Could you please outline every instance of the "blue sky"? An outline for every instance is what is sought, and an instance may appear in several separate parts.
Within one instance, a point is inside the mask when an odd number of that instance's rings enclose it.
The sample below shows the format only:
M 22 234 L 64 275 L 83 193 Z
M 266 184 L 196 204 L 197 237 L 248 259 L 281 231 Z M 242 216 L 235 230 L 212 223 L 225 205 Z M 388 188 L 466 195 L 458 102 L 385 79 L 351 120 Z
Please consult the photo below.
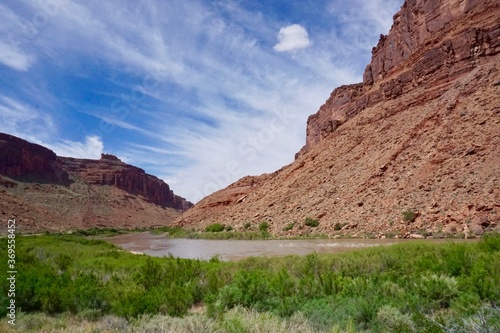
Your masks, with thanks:
M 5 0 L 0 3 L 0 130 L 46 146 L 63 156 L 98 158 L 102 152 L 114 154 L 126 162 L 138 166 L 168 182 L 175 192 L 194 202 L 244 176 L 272 172 L 293 161 L 294 155 L 304 144 L 307 117 L 317 111 L 335 87 L 344 84 L 359 82 L 380 34 L 388 32 L 394 15 L 404 0 L 245 1 L 241 0 L 189 1 Z

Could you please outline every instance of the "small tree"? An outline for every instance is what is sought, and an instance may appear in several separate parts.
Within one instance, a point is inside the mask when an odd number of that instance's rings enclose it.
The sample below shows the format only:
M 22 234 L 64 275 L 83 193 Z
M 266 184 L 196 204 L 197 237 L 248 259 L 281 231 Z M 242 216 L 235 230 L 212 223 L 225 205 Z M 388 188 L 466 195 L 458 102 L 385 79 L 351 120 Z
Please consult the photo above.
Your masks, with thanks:
M 311 217 L 307 217 L 305 220 L 305 225 L 311 227 L 317 227 L 319 224 L 319 220 L 310 218 Z
M 268 222 L 265 222 L 265 221 L 259 224 L 259 230 L 262 232 L 266 232 L 268 230 L 269 226 Z

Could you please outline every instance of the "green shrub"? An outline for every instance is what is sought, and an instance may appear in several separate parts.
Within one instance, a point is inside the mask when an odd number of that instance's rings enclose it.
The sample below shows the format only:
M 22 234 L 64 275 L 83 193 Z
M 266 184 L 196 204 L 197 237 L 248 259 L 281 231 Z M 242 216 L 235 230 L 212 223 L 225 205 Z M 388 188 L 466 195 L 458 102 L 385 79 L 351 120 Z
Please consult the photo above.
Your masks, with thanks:
M 417 332 L 415 325 L 411 318 L 408 314 L 402 314 L 399 309 L 389 305 L 385 305 L 380 308 L 377 313 L 377 320 L 378 324 L 383 331 L 390 332 Z
M 269 227 L 269 223 L 264 221 L 265 222 L 260 223 L 259 225 L 259 229 L 261 232 L 265 232 L 267 231 Z
M 229 225 L 225 227 L 225 231 L 229 232 L 233 230 L 233 227 L 230 225 Z
M 63 272 L 67 270 L 72 263 L 73 259 L 68 255 L 66 254 L 60 254 L 54 258 L 54 260 L 58 268 Z
M 217 223 L 213 224 L 212 224 L 206 227 L 205 230 L 207 232 L 220 232 L 224 231 L 225 227 L 224 225 Z
M 414 222 L 417 216 L 417 214 L 413 208 L 410 208 L 402 212 L 403 217 L 403 221 L 407 222 L 408 223 Z
M 319 220 L 308 217 L 305 220 L 305 225 L 311 227 L 317 227 L 319 224 Z
M 292 230 L 296 223 L 294 222 L 289 224 L 283 228 L 283 231 L 288 231 Z
M 488 251 L 495 252 L 500 251 L 500 233 L 498 232 L 490 232 L 492 233 L 487 233 L 483 234 L 480 244 L 480 248 L 481 247 L 483 251 Z
M 169 238 L 188 238 L 190 234 L 190 232 L 180 227 L 173 227 L 166 226 L 158 228 L 152 230 L 151 233 L 156 234 L 163 234 Z
M 344 225 L 345 224 L 342 224 L 338 222 L 336 224 L 335 222 L 334 229 L 336 231 L 340 231 Z
M 422 276 L 418 287 L 422 295 L 430 300 L 430 301 L 435 302 L 441 307 L 445 308 L 450 306 L 451 300 L 459 294 L 458 285 L 456 278 L 444 275 L 439 275 L 433 274 L 431 275 L 426 275 Z
M 251 228 L 251 223 L 248 222 L 244 224 L 244 229 L 247 230 Z

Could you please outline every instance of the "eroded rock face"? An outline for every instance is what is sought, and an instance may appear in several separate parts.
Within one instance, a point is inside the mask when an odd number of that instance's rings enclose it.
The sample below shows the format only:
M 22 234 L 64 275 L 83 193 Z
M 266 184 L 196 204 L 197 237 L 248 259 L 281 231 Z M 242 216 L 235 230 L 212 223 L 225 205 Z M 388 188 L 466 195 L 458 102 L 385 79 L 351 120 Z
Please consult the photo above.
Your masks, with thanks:
M 500 223 L 500 90 L 500 2 L 491 0 L 408 0 L 394 18 L 395 22 L 388 36 L 382 36 L 364 73 L 364 82 L 337 88 L 319 111 L 308 118 L 306 146 L 297 154 L 294 162 L 271 174 L 245 178 L 205 198 L 175 221 L 179 225 L 201 229 L 211 223 L 225 223 L 237 230 L 245 230 L 248 223 L 256 230 L 259 222 L 268 221 L 272 233 L 284 235 L 319 233 L 365 237 L 402 237 L 439 236 L 447 233 L 474 236 L 488 230 L 498 230 Z M 306 217 L 319 219 L 319 226 L 312 229 L 303 223 Z M 414 220 L 406 221 L 401 213 L 410 209 L 418 212 Z
M 46 148 L 0 132 L 0 221 L 14 216 L 18 222 L 16 228 L 19 232 L 68 231 L 77 229 L 100 228 L 105 227 L 130 229 L 168 225 L 192 204 L 183 198 L 175 195 L 166 183 L 136 167 L 124 163 L 115 156 L 104 153 L 99 160 L 79 159 L 63 157 L 57 157 L 55 153 Z M 0 233 L 5 231 L 6 219 L 0 228 Z
M 403 63 L 411 58 L 417 66 L 410 71 L 413 78 L 418 79 L 444 65 L 448 65 L 478 56 L 491 54 L 498 51 L 498 24 L 474 26 L 479 22 L 465 22 L 470 26 L 462 30 L 458 22 L 477 19 L 476 15 L 480 14 L 482 18 L 498 9 L 499 3 L 493 0 L 469 0 L 465 1 L 453 0 L 436 1 L 420 0 L 406 0 L 400 11 L 394 17 L 394 23 L 388 36 L 382 35 L 377 46 L 373 48 L 372 60 L 368 68 L 374 83 L 381 81 L 389 74 L 396 70 L 400 70 Z M 369 79 L 363 83 L 370 84 Z
M 108 154 L 102 154 L 99 160 L 59 157 L 52 151 L 40 145 L 34 144 L 11 135 L 0 133 L 0 175 L 36 182 L 46 182 L 58 184 L 69 184 L 74 176 L 86 183 L 96 185 L 111 185 L 133 194 L 141 195 L 155 204 L 169 207 L 183 211 L 191 207 L 192 203 L 174 194 L 166 183 L 154 176 L 147 174 L 144 170 L 124 163 L 115 156 Z
M 15 178 L 31 178 L 39 181 L 65 183 L 68 181 L 68 175 L 57 161 L 56 154 L 52 151 L 40 145 L 34 144 L 11 135 L 0 133 L 0 174 Z
M 143 169 L 130 165 L 124 163 L 115 156 L 107 154 L 102 154 L 101 159 L 97 160 L 69 158 L 65 157 L 58 157 L 57 159 L 65 170 L 73 177 L 77 177 L 89 184 L 102 185 L 111 185 L 133 194 L 141 195 L 148 199 L 152 202 L 159 205 L 171 207 L 182 211 L 186 210 L 193 205 L 183 198 L 175 195 L 166 183 L 154 176 L 147 174 Z
M 330 135 L 342 124 L 359 112 L 382 101 L 393 99 L 421 85 L 437 85 L 445 84 L 454 78 L 467 72 L 476 67 L 479 58 L 492 56 L 500 52 L 500 25 L 498 17 L 500 3 L 495 0 L 447 0 L 443 1 L 407 0 L 394 18 L 394 23 L 388 35 L 381 35 L 378 45 L 372 49 L 372 62 L 367 66 L 363 76 L 363 83 L 338 87 L 317 113 L 308 118 L 306 134 L 306 144 L 297 155 L 297 157 L 309 150 Z M 438 97 L 430 93 L 429 99 Z

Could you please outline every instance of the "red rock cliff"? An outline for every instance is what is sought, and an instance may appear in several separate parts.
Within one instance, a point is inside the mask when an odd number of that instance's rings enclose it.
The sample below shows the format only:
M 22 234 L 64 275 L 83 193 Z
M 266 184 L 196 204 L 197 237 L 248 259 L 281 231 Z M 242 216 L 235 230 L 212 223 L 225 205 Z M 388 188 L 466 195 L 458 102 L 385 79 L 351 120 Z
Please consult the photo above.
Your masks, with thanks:
M 100 160 L 81 159 L 62 157 L 57 158 L 63 167 L 70 175 L 78 177 L 82 180 L 90 184 L 103 185 L 112 185 L 131 193 L 141 195 L 148 199 L 155 204 L 171 207 L 182 211 L 186 210 L 193 205 L 183 198 L 175 195 L 166 183 L 154 176 L 148 174 L 143 170 L 137 167 L 130 165 L 124 163 L 115 156 L 107 154 L 102 154 Z
M 297 157 L 315 146 L 349 119 L 364 109 L 385 100 L 393 99 L 420 85 L 444 85 L 455 77 L 469 71 L 476 66 L 478 58 L 495 55 L 500 51 L 500 24 L 497 19 L 500 3 L 496 0 L 444 0 L 440 1 L 418 0 L 406 0 L 401 9 L 394 17 L 394 22 L 388 36 L 381 35 L 378 45 L 372 49 L 372 59 L 363 76 L 363 83 L 339 87 L 333 91 L 330 97 L 315 115 L 310 116 L 307 122 L 306 144 L 297 155 Z M 444 90 L 435 89 L 436 95 Z
M 192 203 L 174 194 L 166 183 L 154 176 L 147 174 L 144 170 L 124 163 L 115 156 L 103 153 L 100 160 L 82 159 L 59 157 L 51 150 L 40 145 L 34 144 L 11 135 L 0 133 L 0 175 L 36 182 L 45 182 L 63 184 L 68 184 L 73 177 L 78 177 L 86 183 L 98 185 L 112 185 L 131 193 L 141 195 L 155 204 L 184 211 L 191 207 Z
M 26 178 L 33 178 L 33 180 L 64 183 L 68 181 L 68 174 L 62 168 L 56 158 L 56 154 L 52 151 L 40 145 L 34 144 L 11 135 L 0 133 L 0 174 L 15 178 L 21 177 Z

